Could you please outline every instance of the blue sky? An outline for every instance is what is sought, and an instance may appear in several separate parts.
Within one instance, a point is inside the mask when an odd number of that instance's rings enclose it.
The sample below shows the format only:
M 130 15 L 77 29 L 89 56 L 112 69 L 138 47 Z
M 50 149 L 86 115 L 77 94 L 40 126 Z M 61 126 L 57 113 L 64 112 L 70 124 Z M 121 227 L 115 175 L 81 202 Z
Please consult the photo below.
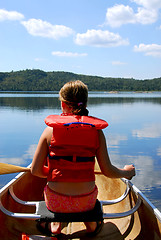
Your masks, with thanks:
M 0 0 L 0 72 L 6 72 L 30 69 L 40 69 L 46 71 L 65 71 L 82 74 L 109 77 L 128 77 L 138 79 L 149 79 L 157 77 L 161 77 L 161 0 L 125 0 L 123 1 L 103 0 L 14 0 Z

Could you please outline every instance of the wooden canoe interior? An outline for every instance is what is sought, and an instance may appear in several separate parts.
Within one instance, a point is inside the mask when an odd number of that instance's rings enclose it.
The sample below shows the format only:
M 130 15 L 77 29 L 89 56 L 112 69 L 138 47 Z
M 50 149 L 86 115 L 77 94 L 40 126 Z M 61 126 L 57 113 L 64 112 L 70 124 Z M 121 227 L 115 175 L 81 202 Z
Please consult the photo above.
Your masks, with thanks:
M 131 216 L 126 217 L 118 219 L 112 219 L 104 220 L 104 225 L 102 230 L 97 236 L 92 239 L 103 240 L 120 240 L 124 239 L 129 240 L 136 239 L 151 239 L 149 240 L 157 239 L 155 240 L 161 239 L 161 223 L 155 218 L 153 213 L 143 202 L 138 211 Z M 40 234 L 36 228 L 36 224 L 34 220 L 17 219 L 6 215 L 0 211 L 0 224 L 1 228 L 0 235 L 0 239 L 5 240 L 17 240 L 21 239 L 22 232 L 30 235 L 35 234 Z M 32 176 L 30 173 L 25 173 L 13 183 L 13 187 L 15 195 L 19 198 L 26 201 L 30 201 L 43 200 L 43 189 L 46 183 L 46 180 Z M 126 187 L 124 183 L 119 179 L 110 179 L 105 177 L 101 175 L 96 175 L 96 183 L 98 187 L 99 191 L 98 200 L 108 200 L 117 198 L 123 194 Z M 83 223 L 63 223 L 63 229 L 62 231 L 63 235 L 61 239 L 67 239 L 82 240 L 91 239 L 86 237 L 85 227 Z M 31 207 L 24 206 L 14 201 L 10 195 L 8 189 L 4 189 L 1 193 L 2 202 L 5 208 L 13 212 L 22 212 L 33 213 L 35 209 Z M 136 195 L 132 192 L 121 202 L 111 206 L 107 206 L 103 209 L 108 213 L 117 212 L 123 212 L 128 210 L 135 205 L 136 199 Z

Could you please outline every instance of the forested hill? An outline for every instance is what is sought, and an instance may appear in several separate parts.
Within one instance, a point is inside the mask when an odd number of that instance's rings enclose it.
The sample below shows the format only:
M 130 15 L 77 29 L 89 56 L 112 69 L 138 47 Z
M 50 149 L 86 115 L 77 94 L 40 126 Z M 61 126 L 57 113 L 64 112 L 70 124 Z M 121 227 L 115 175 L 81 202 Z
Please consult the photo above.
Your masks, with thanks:
M 132 78 L 129 79 L 125 78 L 117 78 L 103 77 L 95 76 L 81 75 L 68 72 L 45 72 L 41 70 L 22 70 L 24 71 L 10 72 L 0 72 L 0 91 L 59 91 L 63 84 L 69 81 L 74 80 L 80 80 L 87 84 L 90 91 L 161 91 L 161 77 L 159 78 L 144 80 L 136 80 Z

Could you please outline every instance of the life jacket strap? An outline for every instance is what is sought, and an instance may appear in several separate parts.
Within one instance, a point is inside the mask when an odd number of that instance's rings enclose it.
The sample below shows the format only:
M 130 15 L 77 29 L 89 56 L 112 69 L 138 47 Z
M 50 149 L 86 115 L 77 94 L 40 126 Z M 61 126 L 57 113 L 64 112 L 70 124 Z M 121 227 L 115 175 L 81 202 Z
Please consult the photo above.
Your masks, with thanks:
M 75 160 L 74 158 L 74 163 L 75 161 L 78 162 L 94 162 L 95 160 L 95 156 L 90 157 L 86 157 L 76 156 Z M 49 159 L 52 160 L 60 160 L 61 159 L 73 162 L 73 158 L 75 157 L 71 156 L 54 156 L 56 155 L 52 156 L 49 155 Z
M 65 123 L 64 126 L 69 126 L 73 124 L 83 125 L 87 125 L 90 126 L 95 127 L 95 125 L 90 123 L 82 122 L 72 122 L 68 123 Z

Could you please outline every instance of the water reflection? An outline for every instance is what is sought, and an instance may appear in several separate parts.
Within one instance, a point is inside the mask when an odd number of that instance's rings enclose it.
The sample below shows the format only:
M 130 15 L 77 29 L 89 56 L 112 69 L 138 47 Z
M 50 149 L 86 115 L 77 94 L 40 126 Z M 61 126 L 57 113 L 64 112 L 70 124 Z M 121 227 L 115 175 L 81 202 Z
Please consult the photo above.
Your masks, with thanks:
M 42 109 L 46 109 L 48 108 L 50 109 L 59 108 L 60 104 L 59 100 L 58 99 L 58 93 L 47 94 L 19 94 L 6 94 L 0 93 L 0 106 L 3 107 L 7 107 L 16 108 L 22 110 L 36 110 L 38 111 Z M 97 93 L 99 94 L 93 93 L 89 93 L 89 97 L 88 106 L 94 105 L 111 104 L 132 104 L 137 102 L 142 103 L 147 102 L 145 103 L 161 104 L 161 93 L 142 94 L 129 93 L 115 94 L 101 93 L 103 94 Z
M 157 150 L 157 155 L 160 156 L 161 156 L 161 147 L 158 147 Z
M 0 97 L 0 106 L 4 107 L 8 107 L 15 108 L 22 110 L 33 110 L 40 111 L 43 109 L 47 109 L 45 108 L 51 109 L 58 108 L 60 104 L 60 103 L 57 97 L 53 96 L 55 97 L 28 97 L 30 98 L 24 97 L 8 97 L 4 98 Z
M 159 123 L 154 123 L 152 124 L 148 124 L 141 129 L 134 129 L 132 132 L 133 136 L 139 138 L 159 138 L 161 135 L 161 124 Z
M 34 155 L 37 145 L 38 144 L 32 144 L 34 145 L 29 145 L 29 149 L 26 150 L 22 156 L 15 158 L 17 157 L 13 158 L 14 157 L 10 158 L 0 157 L 0 162 L 2 163 L 6 163 L 22 166 L 26 166 L 26 161 L 27 163 L 28 159 L 32 159 Z
M 115 94 L 109 93 L 102 93 L 90 93 L 88 106 L 90 114 L 104 119 L 108 121 L 109 127 L 104 130 L 110 156 L 112 163 L 122 168 L 124 165 L 134 163 L 137 170 L 137 176 L 133 179 L 133 183 L 144 192 L 147 197 L 161 210 L 161 128 L 161 93 L 119 93 Z M 31 161 L 39 138 L 41 133 L 45 127 L 43 121 L 46 116 L 50 114 L 58 114 L 61 112 L 60 105 L 58 98 L 58 93 L 26 94 L 19 93 L 15 95 L 10 93 L 6 94 L 0 93 L 0 131 L 1 135 L 0 142 L 0 162 L 9 163 L 23 166 L 27 166 Z M 12 174 L 0 176 L 0 185 L 2 186 L 8 182 L 13 176 Z

